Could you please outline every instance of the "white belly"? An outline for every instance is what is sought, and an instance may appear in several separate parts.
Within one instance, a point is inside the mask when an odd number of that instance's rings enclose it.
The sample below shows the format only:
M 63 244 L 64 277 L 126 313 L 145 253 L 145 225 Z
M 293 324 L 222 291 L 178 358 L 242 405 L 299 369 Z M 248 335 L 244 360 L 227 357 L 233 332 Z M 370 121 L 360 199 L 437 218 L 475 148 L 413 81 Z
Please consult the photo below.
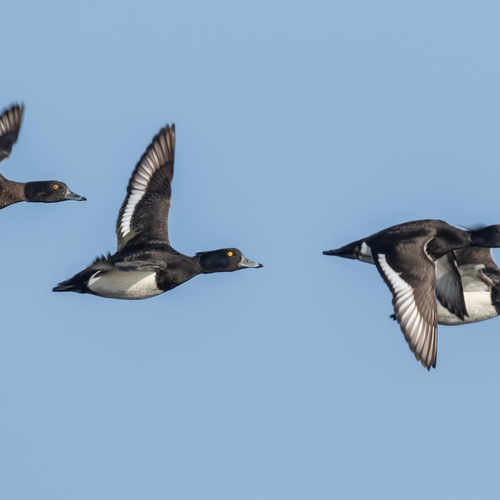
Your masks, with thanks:
M 155 272 L 137 271 L 129 271 L 127 272 L 114 269 L 108 272 L 98 273 L 91 277 L 88 283 L 88 288 L 98 295 L 103 297 L 134 300 L 152 297 L 164 292 L 156 286 Z
M 498 315 L 495 308 L 491 302 L 490 291 L 476 291 L 474 292 L 464 292 L 464 296 L 467 310 L 469 315 L 462 320 L 451 313 L 438 302 L 438 323 L 445 325 L 457 325 L 477 322 L 492 318 Z

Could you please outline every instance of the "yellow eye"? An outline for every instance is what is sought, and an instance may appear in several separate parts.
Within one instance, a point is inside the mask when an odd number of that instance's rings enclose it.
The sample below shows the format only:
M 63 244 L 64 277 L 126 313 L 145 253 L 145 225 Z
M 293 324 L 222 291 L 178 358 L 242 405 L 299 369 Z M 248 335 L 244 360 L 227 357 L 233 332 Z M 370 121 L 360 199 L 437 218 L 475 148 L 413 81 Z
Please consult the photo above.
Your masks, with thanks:
M 54 184 L 53 186 L 54 187 L 52 188 L 57 190 L 59 187 L 59 185 L 58 184 Z
M 230 257 L 233 256 L 233 252 L 231 251 L 229 251 L 227 255 Z

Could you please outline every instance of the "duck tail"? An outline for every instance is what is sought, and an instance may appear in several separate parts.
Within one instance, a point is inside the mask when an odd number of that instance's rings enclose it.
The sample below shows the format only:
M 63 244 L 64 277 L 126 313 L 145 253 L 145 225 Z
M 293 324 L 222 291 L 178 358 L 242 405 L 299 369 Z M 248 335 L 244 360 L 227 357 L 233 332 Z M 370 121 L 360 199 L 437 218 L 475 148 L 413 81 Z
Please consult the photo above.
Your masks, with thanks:
M 84 283 L 80 280 L 75 280 L 77 276 L 61 282 L 54 287 L 53 287 L 52 291 L 57 292 L 69 292 L 71 291 L 81 293 L 87 293 L 84 289 Z
M 55 286 L 51 291 L 58 292 L 67 292 L 88 293 L 92 293 L 87 286 L 88 281 L 93 276 L 100 272 L 105 272 L 114 268 L 114 263 L 111 255 L 110 254 L 96 258 L 92 264 L 84 270 L 77 274 L 71 278 L 64 281 Z

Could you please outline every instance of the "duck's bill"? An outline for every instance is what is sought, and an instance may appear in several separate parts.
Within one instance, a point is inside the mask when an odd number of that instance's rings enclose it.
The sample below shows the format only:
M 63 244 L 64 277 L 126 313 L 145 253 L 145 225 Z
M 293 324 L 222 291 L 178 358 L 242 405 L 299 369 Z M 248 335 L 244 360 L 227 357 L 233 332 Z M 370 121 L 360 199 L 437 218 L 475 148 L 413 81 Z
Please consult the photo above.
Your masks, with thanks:
M 67 200 L 84 201 L 88 200 L 84 197 L 76 194 L 75 193 L 68 189 L 64 197 Z
M 245 268 L 258 268 L 263 267 L 263 265 L 259 263 L 254 262 L 248 259 L 242 255 L 242 257 L 239 263 L 238 262 L 238 267 Z

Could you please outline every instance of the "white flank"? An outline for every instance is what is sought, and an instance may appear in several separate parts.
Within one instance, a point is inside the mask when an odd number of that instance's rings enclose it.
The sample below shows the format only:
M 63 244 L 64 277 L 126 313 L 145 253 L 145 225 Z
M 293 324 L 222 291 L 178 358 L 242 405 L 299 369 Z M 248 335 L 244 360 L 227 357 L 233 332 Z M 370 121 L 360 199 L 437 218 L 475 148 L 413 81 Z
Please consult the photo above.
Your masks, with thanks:
M 464 296 L 467 309 L 469 316 L 465 316 L 464 320 L 462 320 L 443 307 L 438 300 L 438 323 L 444 325 L 458 325 L 477 322 L 496 317 L 498 314 L 495 308 L 492 304 L 490 290 L 486 291 L 482 291 L 464 292 Z
M 107 272 L 98 272 L 91 277 L 88 283 L 88 288 L 100 296 L 110 298 L 136 300 L 152 297 L 163 293 L 157 286 L 155 276 L 156 272 L 142 271 L 122 271 L 114 269 Z

